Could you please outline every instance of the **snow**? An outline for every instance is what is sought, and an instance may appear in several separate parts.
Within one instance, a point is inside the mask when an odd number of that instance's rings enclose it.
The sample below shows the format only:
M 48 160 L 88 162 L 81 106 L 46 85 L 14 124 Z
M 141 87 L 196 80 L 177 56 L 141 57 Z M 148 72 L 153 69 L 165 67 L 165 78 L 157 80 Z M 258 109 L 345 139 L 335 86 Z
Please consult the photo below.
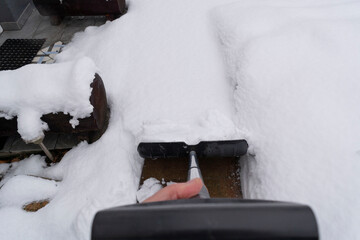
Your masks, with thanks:
M 136 194 L 137 200 L 137 201 L 141 203 L 142 202 L 153 195 L 157 192 L 162 189 L 162 185 L 161 185 L 160 181 L 155 178 L 149 178 L 144 181 L 143 186 L 142 184 Z
M 134 0 L 128 2 L 129 11 L 119 19 L 99 27 L 88 27 L 83 33 L 79 33 L 58 57 L 57 63 L 48 67 L 29 66 L 16 71 L 0 73 L 0 82 L 4 81 L 12 90 L 0 89 L 0 108 L 8 118 L 30 111 L 33 120 L 24 119 L 23 124 L 36 125 L 33 129 L 25 127 L 18 131 L 28 140 L 40 136 L 45 128 L 39 119 L 41 113 L 57 111 L 75 112 L 74 119 L 85 116 L 93 110 L 87 107 L 93 73 L 100 72 L 106 88 L 111 114 L 108 129 L 97 142 L 90 144 L 83 142 L 68 152 L 58 164 L 47 167 L 42 156 L 33 156 L 23 161 L 2 167 L 2 172 L 7 172 L 1 183 L 0 197 L 17 186 L 25 188 L 18 193 L 14 190 L 11 194 L 21 196 L 17 206 L 3 205 L 9 202 L 0 200 L 0 226 L 0 236 L 5 239 L 89 239 L 92 220 L 96 211 L 112 206 L 135 203 L 143 161 L 136 152 L 139 141 L 185 141 L 191 145 L 201 140 L 247 139 L 250 144 L 249 155 L 242 160 L 241 178 L 245 197 L 283 200 L 310 204 L 318 220 L 322 239 L 359 239 L 360 235 L 355 228 L 360 219 L 360 206 L 356 198 L 360 184 L 357 175 L 359 169 L 360 111 L 358 107 L 360 64 L 359 2 L 322 0 L 272 0 L 230 1 L 202 0 Z M 26 192 L 41 181 L 38 196 L 50 198 L 50 203 L 35 213 L 24 212 L 19 205 L 36 197 Z M 32 89 L 20 93 L 39 91 L 38 99 L 23 95 L 17 98 L 30 99 L 26 108 L 17 105 L 12 93 L 19 89 Z M 52 78 L 62 80 L 59 96 L 68 96 L 66 102 L 54 103 L 52 98 L 44 98 L 49 89 L 58 85 Z M 40 89 L 22 84 L 29 75 L 46 86 Z M 82 85 L 70 88 L 74 83 L 72 72 L 87 75 Z M 35 179 L 28 175 L 40 176 L 59 181 L 57 188 L 51 180 Z M 87 100 L 82 107 L 76 108 L 81 100 L 73 99 L 78 94 Z M 44 75 L 56 72 L 47 82 Z M 70 111 L 62 107 L 77 104 Z M 3 76 L 14 77 L 16 84 Z M 78 68 L 76 62 L 86 62 Z
M 0 177 L 4 176 L 9 168 L 10 166 L 10 164 L 4 163 L 3 162 L 0 166 Z
M 0 116 L 9 119 L 18 116 L 18 131 L 23 139 L 27 142 L 33 142 L 44 137 L 43 131 L 48 129 L 48 125 L 40 119 L 43 114 L 60 112 L 69 113 L 72 117 L 70 123 L 74 128 L 78 123 L 78 118 L 88 117 L 92 112 L 93 108 L 89 100 L 91 93 L 91 89 L 90 85 L 94 78 L 96 67 L 91 59 L 85 57 L 75 61 L 71 61 L 54 65 L 49 64 L 41 65 L 27 65 L 17 70 L 0 72 L 0 103 Z
M 11 179 L 16 176 L 20 175 L 35 176 L 45 178 L 50 178 L 61 181 L 61 177 L 54 172 L 52 168 L 48 168 L 45 161 L 45 157 L 38 155 L 32 155 L 25 159 L 20 161 L 7 164 L 0 164 L 1 168 L 0 173 L 3 177 L 0 182 L 0 188 L 7 183 L 7 181 Z
M 22 175 L 11 178 L 2 188 L 0 194 L 0 208 L 9 207 L 22 207 L 26 204 L 35 201 L 45 200 L 50 199 L 54 196 L 57 191 L 58 183 L 53 180 L 49 180 L 37 177 Z
M 40 174 L 46 166 L 46 165 L 45 161 L 41 161 L 44 160 L 38 155 L 33 155 L 28 158 L 22 161 L 10 163 L 5 163 L 0 165 L 1 167 L 1 174 L 3 177 L 0 182 L 0 187 L 2 187 L 8 180 L 17 175 L 32 175 L 36 176 L 40 175 Z
M 338 4 L 331 4 L 312 6 L 306 2 L 294 4 L 276 0 L 273 7 L 258 5 L 245 7 L 241 2 L 222 7 L 216 13 L 221 42 L 228 65 L 228 74 L 236 85 L 235 100 L 238 113 L 237 125 L 242 127 L 253 148 L 251 156 L 243 160 L 242 179 L 244 192 L 246 197 L 294 201 L 309 204 L 314 210 L 318 220 L 322 239 L 359 239 L 358 226 L 360 219 L 360 205 L 355 196 L 359 194 L 360 182 L 357 176 L 360 171 L 359 141 L 360 137 L 360 111 L 358 107 L 360 100 L 360 47 L 358 43 L 360 39 L 360 3 Z
M 214 32 L 207 17 L 208 11 L 215 4 L 214 0 L 204 5 L 205 1 L 186 2 L 176 1 L 157 1 L 153 2 L 131 1 L 129 5 L 129 11 L 118 21 L 106 24 L 100 28 L 90 27 L 86 29 L 84 34 L 77 35 L 72 43 L 68 45 L 63 53 L 58 56 L 58 61 L 67 61 L 84 55 L 93 59 L 101 71 L 110 102 L 115 110 L 120 111 L 124 127 L 133 133 L 136 138 L 142 138 L 143 132 L 150 130 L 152 138 L 160 138 L 164 140 L 182 139 L 195 142 L 207 136 L 210 130 L 217 137 L 224 134 L 220 131 L 223 125 L 227 126 L 235 112 L 232 103 L 232 93 L 228 82 L 222 77 L 225 73 L 220 52 L 217 48 L 217 43 L 213 36 Z M 202 121 L 213 112 L 218 112 L 216 118 L 220 121 L 215 121 L 211 128 L 207 126 L 207 131 L 201 131 Z M 117 53 L 115 58 L 107 59 L 102 56 L 113 56 Z M 98 44 L 105 39 L 109 39 L 106 44 Z M 179 15 L 179 9 L 187 9 L 183 13 Z

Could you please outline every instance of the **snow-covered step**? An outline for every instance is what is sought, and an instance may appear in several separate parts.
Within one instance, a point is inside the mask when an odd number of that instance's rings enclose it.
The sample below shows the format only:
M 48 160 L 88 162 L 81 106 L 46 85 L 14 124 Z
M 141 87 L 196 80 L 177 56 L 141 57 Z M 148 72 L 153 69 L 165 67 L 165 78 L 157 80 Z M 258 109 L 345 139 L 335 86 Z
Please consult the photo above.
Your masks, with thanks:
M 39 145 L 31 143 L 27 144 L 22 140 L 20 136 L 12 136 L 7 138 L 4 145 L 3 144 L 2 149 L 0 145 L 0 157 L 7 157 L 19 155 L 25 153 L 38 153 L 42 151 Z M 48 133 L 45 137 L 43 142 L 46 147 L 50 150 L 59 150 L 70 149 L 75 146 L 80 142 L 80 138 L 78 135 L 70 134 L 62 134 Z

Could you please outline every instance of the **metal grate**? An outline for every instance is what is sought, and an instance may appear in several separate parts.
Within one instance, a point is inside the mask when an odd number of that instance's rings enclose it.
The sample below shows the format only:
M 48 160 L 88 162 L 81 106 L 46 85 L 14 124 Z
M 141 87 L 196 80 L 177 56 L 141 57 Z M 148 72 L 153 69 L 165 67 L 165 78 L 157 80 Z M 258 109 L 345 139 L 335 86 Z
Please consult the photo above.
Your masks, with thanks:
M 4 43 L 0 48 L 0 71 L 7 70 L 13 70 L 21 67 L 32 62 L 33 59 L 41 48 L 45 41 L 45 39 L 7 39 Z

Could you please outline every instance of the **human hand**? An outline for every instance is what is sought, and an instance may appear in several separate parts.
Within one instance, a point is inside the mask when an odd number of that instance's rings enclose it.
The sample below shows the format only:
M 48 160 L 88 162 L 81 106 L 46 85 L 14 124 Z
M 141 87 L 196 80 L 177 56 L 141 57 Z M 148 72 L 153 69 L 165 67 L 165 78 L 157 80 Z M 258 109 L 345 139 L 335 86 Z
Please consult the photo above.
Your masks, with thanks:
M 187 199 L 197 195 L 200 191 L 203 185 L 203 181 L 199 178 L 197 178 L 185 183 L 179 183 L 173 184 L 162 189 L 156 193 L 152 196 L 143 201 L 143 203 L 150 202 L 163 201 L 170 200 L 183 199 Z

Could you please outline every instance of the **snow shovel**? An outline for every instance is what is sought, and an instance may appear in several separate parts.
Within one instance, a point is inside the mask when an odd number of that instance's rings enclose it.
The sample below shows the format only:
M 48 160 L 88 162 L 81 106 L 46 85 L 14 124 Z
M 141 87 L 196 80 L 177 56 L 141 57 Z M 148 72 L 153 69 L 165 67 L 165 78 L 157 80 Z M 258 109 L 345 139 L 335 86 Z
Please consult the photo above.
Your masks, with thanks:
M 92 240 L 129 239 L 144 239 L 148 240 L 163 239 L 227 239 L 252 240 L 256 239 L 269 240 L 282 239 L 313 240 L 318 239 L 318 231 L 315 217 L 309 206 L 293 203 L 258 200 L 229 199 L 223 198 L 211 199 L 205 185 L 196 198 L 179 200 L 147 203 L 116 207 L 98 212 L 94 219 L 92 229 Z M 197 157 L 239 157 L 246 154 L 248 146 L 246 140 L 234 140 L 232 141 L 221 141 L 201 142 L 196 145 L 188 145 L 182 142 L 168 143 L 139 143 L 138 150 L 141 157 L 148 158 L 175 158 L 189 156 L 188 180 L 198 177 L 203 178 L 198 164 Z
M 226 141 L 203 141 L 195 145 L 188 145 L 183 142 L 168 142 L 146 143 L 140 143 L 138 146 L 138 151 L 141 157 L 146 158 L 154 159 L 161 158 L 182 158 L 189 157 L 189 162 L 188 175 L 187 180 L 189 181 L 195 178 L 201 178 L 203 181 L 200 169 L 198 166 L 198 157 L 205 158 L 212 158 L 216 157 L 220 158 L 233 157 L 233 158 L 242 156 L 242 155 L 246 154 L 248 146 L 247 142 L 244 140 L 230 140 Z M 210 198 L 207 188 L 204 186 L 197 198 Z

